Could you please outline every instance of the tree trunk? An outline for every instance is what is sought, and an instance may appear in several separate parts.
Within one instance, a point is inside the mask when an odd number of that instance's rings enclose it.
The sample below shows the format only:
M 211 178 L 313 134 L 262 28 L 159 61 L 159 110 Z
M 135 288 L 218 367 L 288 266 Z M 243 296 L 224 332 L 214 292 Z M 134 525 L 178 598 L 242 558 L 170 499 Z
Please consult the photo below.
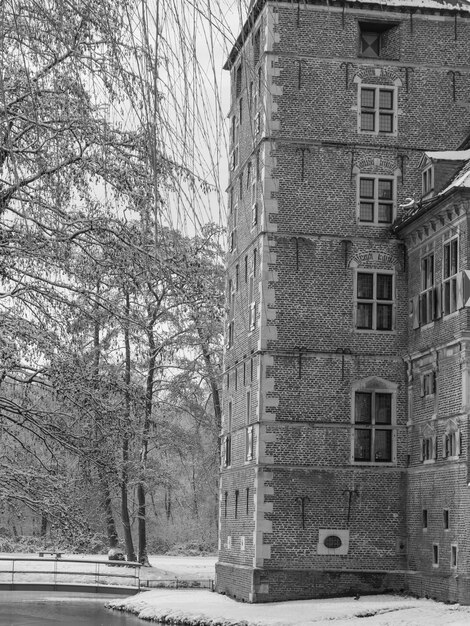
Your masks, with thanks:
M 128 474 L 129 452 L 129 437 L 131 417 L 131 400 L 130 396 L 131 368 L 130 342 L 129 333 L 130 300 L 127 292 L 125 296 L 126 302 L 126 320 L 124 330 L 125 354 L 125 418 L 124 435 L 122 445 L 122 462 L 121 485 L 121 510 L 123 529 L 126 548 L 127 559 L 130 561 L 137 561 L 133 542 L 128 505 Z
M 209 348 L 199 325 L 197 325 L 197 330 L 200 341 L 200 344 L 206 366 L 210 384 L 216 425 L 220 430 L 222 421 L 222 416 L 221 403 L 218 382 L 219 378 L 216 373 L 211 358 Z
M 102 485 L 103 495 L 103 503 L 105 511 L 106 521 L 106 528 L 109 548 L 113 548 L 117 547 L 119 543 L 119 539 L 116 526 L 114 519 L 112 508 L 112 501 L 108 483 L 104 476 L 101 481 Z
M 42 512 L 41 517 L 41 525 L 40 536 L 42 537 L 46 537 L 48 524 L 48 517 L 46 512 Z
M 156 356 L 156 351 L 155 338 L 153 332 L 153 327 L 156 317 L 155 310 L 150 316 L 150 322 L 148 327 L 147 334 L 149 349 L 149 356 L 147 373 L 144 418 L 140 459 L 140 473 L 139 482 L 137 486 L 138 522 L 138 533 L 139 549 L 138 560 L 144 565 L 149 565 L 147 550 L 146 511 L 146 489 L 145 485 L 146 473 L 146 466 L 148 451 L 148 445 L 153 399 L 153 389 L 155 372 Z
M 99 451 L 97 451 L 98 456 L 97 461 L 98 473 L 100 480 L 102 491 L 102 500 L 104 509 L 106 524 L 106 530 L 109 548 L 115 548 L 119 543 L 119 539 L 118 535 L 112 507 L 112 500 L 111 493 L 105 467 L 103 467 L 101 458 L 99 458 Z M 93 362 L 94 371 L 95 387 L 99 388 L 99 377 L 101 350 L 100 335 L 100 326 L 98 304 L 95 304 L 95 315 L 93 339 L 94 345 L 94 364 Z M 100 289 L 100 284 L 98 280 L 96 290 L 98 296 Z M 95 419 L 97 421 L 100 419 L 98 414 Z
M 165 489 L 165 502 L 164 500 L 166 518 L 169 522 L 172 517 L 172 501 L 171 492 L 171 488 L 170 486 Z

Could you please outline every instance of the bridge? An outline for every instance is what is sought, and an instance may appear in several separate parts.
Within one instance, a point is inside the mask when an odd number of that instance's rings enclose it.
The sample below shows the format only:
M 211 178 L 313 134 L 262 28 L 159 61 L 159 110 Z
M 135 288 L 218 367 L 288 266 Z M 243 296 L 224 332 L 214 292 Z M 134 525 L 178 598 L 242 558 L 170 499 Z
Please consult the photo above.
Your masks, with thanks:
M 0 556 L 0 590 L 16 590 L 27 591 L 31 590 L 50 591 L 84 592 L 112 594 L 137 594 L 140 590 L 140 563 L 127 561 L 112 561 L 86 558 L 82 559 L 63 557 L 58 553 L 54 556 L 46 556 L 47 552 L 42 552 L 43 556 Z

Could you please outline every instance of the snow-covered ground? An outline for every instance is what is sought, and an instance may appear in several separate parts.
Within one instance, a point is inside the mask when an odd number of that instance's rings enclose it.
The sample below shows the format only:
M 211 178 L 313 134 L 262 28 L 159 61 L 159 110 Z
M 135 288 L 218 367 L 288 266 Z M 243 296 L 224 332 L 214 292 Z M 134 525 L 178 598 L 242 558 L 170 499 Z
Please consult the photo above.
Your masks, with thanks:
M 470 626 L 470 607 L 438 603 L 431 600 L 408 598 L 390 595 L 365 596 L 358 599 L 346 598 L 298 601 L 263 604 L 245 604 L 206 590 L 180 590 L 156 589 L 125 599 L 114 599 L 108 604 L 117 609 L 129 611 L 144 619 L 155 622 L 159 620 L 170 624 L 242 626 L 351 626 L 356 623 L 365 626 Z M 156 555 L 150 557 L 151 568 L 142 568 L 141 577 L 155 573 L 163 577 L 187 579 L 214 579 L 216 557 L 206 557 L 164 556 Z
M 457 605 L 448 605 L 430 600 L 409 598 L 391 595 L 365 596 L 358 599 L 346 598 L 298 601 L 263 604 L 245 604 L 206 590 L 172 589 L 156 589 L 123 599 L 112 599 L 108 604 L 114 608 L 131 612 L 146 620 L 154 622 L 159 620 L 165 623 L 205 626 L 350 626 L 357 624 L 368 626 L 470 626 L 470 608 Z M 151 567 L 141 569 L 141 580 L 193 580 L 214 579 L 216 556 L 173 556 L 151 555 L 150 559 Z M 86 555 L 64 555 L 64 558 L 84 559 L 91 558 L 106 561 L 106 556 Z M 80 578 L 83 570 L 80 566 L 62 563 L 63 568 L 69 566 Z M 28 575 L 37 578 L 33 570 L 38 565 L 35 561 Z M 107 564 L 99 565 L 107 569 Z
M 367 626 L 470 626 L 470 607 L 463 607 L 435 602 L 431 600 L 407 598 L 389 595 L 365 596 L 356 600 L 349 598 L 297 601 L 263 604 L 244 604 L 205 590 L 168 590 L 158 589 L 139 594 L 127 599 L 112 599 L 106 606 L 131 612 L 146 620 L 172 624 L 220 626 L 350 626 L 357 623 Z

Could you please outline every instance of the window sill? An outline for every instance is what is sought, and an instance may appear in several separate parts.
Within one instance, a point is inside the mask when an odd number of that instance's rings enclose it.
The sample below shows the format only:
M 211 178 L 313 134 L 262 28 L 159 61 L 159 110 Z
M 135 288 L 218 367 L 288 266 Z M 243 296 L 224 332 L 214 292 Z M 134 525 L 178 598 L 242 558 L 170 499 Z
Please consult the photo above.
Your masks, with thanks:
M 436 459 L 427 459 L 427 460 L 422 461 L 423 465 L 427 465 L 434 464 L 436 461 Z
M 397 467 L 397 463 L 393 461 L 392 462 L 388 462 L 366 461 L 351 461 L 351 465 L 357 466 L 372 467 L 370 466 L 377 467 Z
M 390 330 L 386 330 L 368 329 L 356 328 L 355 331 L 361 334 L 378 334 L 382 335 L 385 334 L 392 335 L 396 335 L 398 332 L 394 329 Z
M 371 131 L 361 130 L 362 129 L 358 130 L 358 134 L 363 135 L 367 135 L 377 137 L 379 136 L 384 137 L 392 137 L 396 138 L 398 134 L 396 131 L 390 132 Z
M 425 330 L 432 329 L 434 326 L 434 320 L 423 325 L 418 326 L 419 330 Z
M 357 220 L 359 221 L 357 222 L 359 226 L 373 227 L 380 228 L 378 227 L 385 228 L 390 228 L 393 222 L 373 222 Z
M 449 319 L 458 316 L 459 310 L 457 310 L 450 313 L 446 314 L 443 313 L 442 318 L 445 319 Z

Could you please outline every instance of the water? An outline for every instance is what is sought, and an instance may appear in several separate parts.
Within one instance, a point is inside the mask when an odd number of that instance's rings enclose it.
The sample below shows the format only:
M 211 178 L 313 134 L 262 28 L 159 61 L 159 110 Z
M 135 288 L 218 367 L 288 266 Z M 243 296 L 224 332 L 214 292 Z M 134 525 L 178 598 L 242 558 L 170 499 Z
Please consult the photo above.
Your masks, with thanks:
M 125 626 L 142 626 L 146 623 L 134 616 L 104 608 L 108 596 L 85 594 L 2 591 L 0 595 L 0 626 Z

